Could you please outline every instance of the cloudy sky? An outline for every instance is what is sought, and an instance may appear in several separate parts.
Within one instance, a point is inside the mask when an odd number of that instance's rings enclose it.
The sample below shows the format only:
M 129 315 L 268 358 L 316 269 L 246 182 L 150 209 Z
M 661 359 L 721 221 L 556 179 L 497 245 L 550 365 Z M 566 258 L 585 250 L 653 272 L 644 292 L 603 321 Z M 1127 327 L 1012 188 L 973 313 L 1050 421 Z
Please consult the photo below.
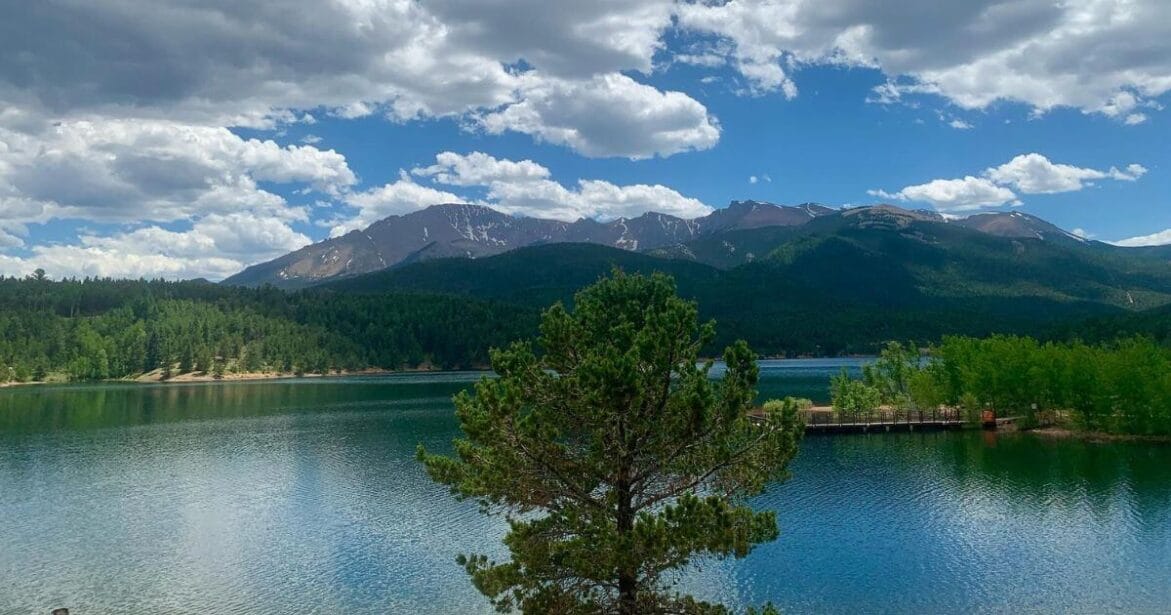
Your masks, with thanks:
M 512 213 L 564 219 L 630 217 L 651 209 L 689 217 L 747 198 L 790 204 L 814 201 L 836 206 L 888 202 L 958 215 L 1019 208 L 1096 239 L 1134 244 L 1171 242 L 1171 2 L 1160 0 L 750 0 L 704 3 L 643 0 L 15 0 L 3 3 L 0 25 L 0 274 L 24 274 L 39 266 L 52 274 L 223 278 L 244 266 L 381 219 L 442 202 L 482 202 Z

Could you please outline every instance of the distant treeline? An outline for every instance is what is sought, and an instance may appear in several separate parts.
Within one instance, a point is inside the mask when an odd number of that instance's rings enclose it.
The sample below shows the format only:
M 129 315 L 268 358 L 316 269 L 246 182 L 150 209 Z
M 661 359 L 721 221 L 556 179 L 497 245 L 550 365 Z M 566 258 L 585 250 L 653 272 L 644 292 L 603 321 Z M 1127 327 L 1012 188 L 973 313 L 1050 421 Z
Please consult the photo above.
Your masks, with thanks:
M 1171 435 L 1171 350 L 1147 337 L 1132 337 L 1101 344 L 1074 342 L 1040 342 L 1032 338 L 1000 335 L 987 338 L 947 337 L 922 357 L 914 345 L 893 343 L 885 349 L 877 362 L 864 370 L 862 380 L 851 380 L 843 375 L 833 381 L 831 390 L 835 408 L 849 412 L 870 412 L 880 404 L 909 409 L 922 409 L 944 405 L 965 408 L 973 415 L 990 408 L 1000 416 L 1021 416 L 1026 425 L 1053 422 L 1087 431 L 1144 435 Z
M 323 372 L 367 368 L 395 369 L 429 364 L 443 369 L 486 365 L 488 348 L 531 335 L 535 329 L 536 311 L 495 302 L 434 295 L 394 294 L 357 296 L 320 291 L 289 293 L 270 288 L 254 289 L 221 286 L 202 281 L 175 282 L 96 279 L 53 281 L 37 278 L 0 280 L 0 381 L 42 380 L 55 375 L 74 380 L 121 378 L 162 369 L 164 376 L 185 372 L 225 373 L 235 371 Z
M 715 355 L 737 339 L 746 339 L 754 350 L 766 356 L 829 356 L 876 353 L 886 341 L 905 339 L 936 341 L 949 334 L 983 337 L 996 333 L 1024 335 L 1049 339 L 1077 337 L 1087 319 L 1100 318 L 1095 327 L 1104 334 L 1114 329 L 1113 319 L 1130 316 L 1121 306 L 1087 299 L 1088 294 L 1101 298 L 1112 293 L 1094 289 L 1084 278 L 1122 278 L 1086 264 L 1059 259 L 1044 266 L 1015 261 L 1011 251 L 958 245 L 967 273 L 957 278 L 946 276 L 947 268 L 929 275 L 910 265 L 920 262 L 942 267 L 952 259 L 933 252 L 928 242 L 913 241 L 897 249 L 885 243 L 887 239 L 902 245 L 904 238 L 882 231 L 861 244 L 840 238 L 808 239 L 819 247 L 814 257 L 791 259 L 762 258 L 725 271 L 693 261 L 665 259 L 596 245 L 551 244 L 528 247 L 481 259 L 435 259 L 333 282 L 328 287 L 344 293 L 425 292 L 503 301 L 537 310 L 559 301 L 571 304 L 575 292 L 617 267 L 629 273 L 665 272 L 675 278 L 681 297 L 696 301 L 701 318 L 717 321 L 716 337 L 704 352 Z M 998 283 L 1008 270 L 1015 275 L 1032 272 L 1024 282 Z M 1126 325 L 1133 334 L 1158 323 L 1159 319 Z M 1163 295 L 1151 294 L 1145 301 L 1154 303 Z M 1021 290 L 1045 287 L 1036 295 Z

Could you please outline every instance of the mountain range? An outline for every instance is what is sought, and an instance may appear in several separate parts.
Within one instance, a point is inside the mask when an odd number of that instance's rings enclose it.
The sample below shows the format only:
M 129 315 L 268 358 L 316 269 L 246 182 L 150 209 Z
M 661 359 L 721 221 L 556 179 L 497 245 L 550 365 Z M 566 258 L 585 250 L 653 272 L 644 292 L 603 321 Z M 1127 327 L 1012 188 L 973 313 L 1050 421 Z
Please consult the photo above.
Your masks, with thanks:
M 835 210 L 818 205 L 782 206 L 744 200 L 703 218 L 684 220 L 656 213 L 608 223 L 585 221 L 570 223 L 511 217 L 477 205 L 442 205 L 381 221 L 365 231 L 322 242 L 242 272 L 227 282 L 246 285 L 312 286 L 326 293 L 447 295 L 498 302 L 531 313 L 556 301 L 571 302 L 575 291 L 616 267 L 632 272 L 666 272 L 676 279 L 680 294 L 697 302 L 702 316 L 717 319 L 721 343 L 744 337 L 765 354 L 834 354 L 872 351 L 881 341 L 893 339 L 933 340 L 948 334 L 1018 333 L 1044 337 L 1077 335 L 1086 321 L 1103 331 L 1116 319 L 1148 310 L 1157 318 L 1171 306 L 1171 271 L 1167 250 L 1124 248 L 1085 239 L 1023 212 L 980 214 L 960 219 L 884 205 Z
M 752 201 L 739 201 L 701 218 L 684 219 L 651 211 L 635 218 L 620 218 L 606 223 L 584 218 L 572 223 L 554 220 L 511 216 L 485 206 L 464 204 L 435 205 L 409 214 L 390 216 L 366 228 L 310 245 L 269 262 L 254 265 L 224 281 L 229 284 L 254 286 L 268 284 L 289 288 L 296 288 L 425 260 L 452 257 L 477 258 L 501 253 L 529 245 L 559 243 L 589 243 L 636 251 L 679 245 L 726 231 L 778 226 L 784 227 L 801 225 L 816 217 L 833 214 L 836 210 L 817 204 L 782 206 Z

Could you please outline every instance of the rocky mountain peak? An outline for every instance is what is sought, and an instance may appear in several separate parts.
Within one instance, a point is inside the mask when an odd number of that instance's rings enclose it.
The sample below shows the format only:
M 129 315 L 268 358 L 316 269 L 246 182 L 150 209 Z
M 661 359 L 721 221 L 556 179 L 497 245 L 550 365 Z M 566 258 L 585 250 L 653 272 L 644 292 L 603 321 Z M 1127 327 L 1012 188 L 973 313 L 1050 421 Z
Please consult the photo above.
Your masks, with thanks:
M 457 257 L 478 258 L 537 244 L 572 242 L 593 243 L 635 251 L 681 247 L 712 234 L 769 227 L 797 227 L 819 218 L 838 216 L 845 222 L 860 228 L 902 230 L 916 222 L 946 223 L 945 218 L 936 212 L 910 210 L 887 204 L 839 210 L 815 203 L 788 206 L 746 199 L 696 219 L 685 219 L 657 212 L 647 212 L 633 218 L 621 218 L 605 222 L 585 218 L 570 222 L 509 215 L 484 205 L 451 203 L 436 205 L 405 214 L 389 216 L 361 230 L 314 244 L 266 263 L 255 265 L 224 281 L 231 284 L 254 285 L 269 283 L 290 287 L 304 286 L 434 258 Z M 973 215 L 953 223 L 975 230 L 1002 237 L 1071 240 L 1082 240 L 1040 219 L 1018 212 Z

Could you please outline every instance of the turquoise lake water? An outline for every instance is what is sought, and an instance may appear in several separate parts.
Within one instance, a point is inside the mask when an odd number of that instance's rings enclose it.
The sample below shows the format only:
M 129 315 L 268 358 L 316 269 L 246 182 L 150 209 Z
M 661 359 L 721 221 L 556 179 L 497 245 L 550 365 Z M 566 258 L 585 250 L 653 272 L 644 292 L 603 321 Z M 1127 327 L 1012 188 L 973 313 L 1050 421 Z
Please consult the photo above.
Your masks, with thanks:
M 457 432 L 449 397 L 481 375 L 468 373 L 190 385 L 101 385 L 11 388 L 0 392 L 0 614 L 48 613 L 52 607 L 69 607 L 74 615 L 121 613 L 490 613 L 453 558 L 463 551 L 500 555 L 501 525 L 429 481 L 413 458 L 416 443 L 443 449 Z M 787 613 L 1162 613 L 1171 612 L 1171 446 L 1046 440 L 1024 434 L 950 433 L 811 436 L 804 441 L 790 482 L 773 487 L 753 504 L 777 510 L 782 536 L 739 561 L 709 561 L 682 581 L 692 593 L 738 606 L 773 601 Z M 762 395 L 825 398 L 828 377 L 855 361 L 772 361 L 762 363 Z

